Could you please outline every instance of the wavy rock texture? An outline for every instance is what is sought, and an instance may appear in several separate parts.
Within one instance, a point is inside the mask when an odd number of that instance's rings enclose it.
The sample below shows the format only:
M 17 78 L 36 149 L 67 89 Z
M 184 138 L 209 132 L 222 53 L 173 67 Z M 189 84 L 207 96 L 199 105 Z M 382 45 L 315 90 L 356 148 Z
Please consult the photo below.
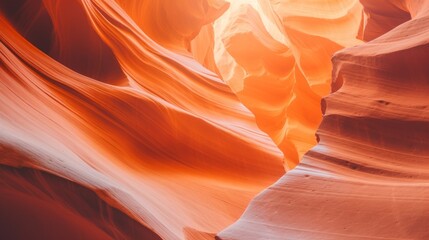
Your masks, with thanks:
M 187 0 L 173 1 L 151 0 L 2 0 L 0 7 L 0 239 L 360 239 L 428 239 L 429 182 L 428 159 L 429 107 L 428 56 L 429 2 L 422 0 L 365 1 L 349 0 L 240 0 L 228 2 L 220 0 Z
M 329 88 L 331 80 L 331 57 L 334 52 L 346 46 L 352 46 L 361 42 L 356 39 L 361 17 L 361 6 L 358 1 L 259 1 L 232 1 L 230 10 L 217 22 L 215 27 L 221 39 L 217 44 L 216 53 L 220 72 L 240 99 L 255 115 L 258 126 L 270 136 L 286 156 L 284 164 L 286 169 L 292 169 L 299 161 L 305 152 L 316 144 L 315 132 L 321 120 L 320 103 L 321 98 L 329 93 Z M 316 15 L 313 9 L 318 9 Z
M 310 150 L 296 168 L 285 175 L 275 184 L 255 198 L 239 221 L 218 235 L 218 239 L 427 239 L 429 235 L 428 229 L 429 193 L 429 140 L 429 102 L 427 96 L 429 88 L 427 63 L 429 59 L 429 40 L 428 36 L 429 18 L 429 5 L 427 1 L 360 1 L 364 5 L 366 17 L 360 34 L 365 40 L 375 39 L 359 46 L 345 49 L 336 53 L 333 59 L 333 93 L 324 99 L 322 106 L 324 114 L 323 120 L 317 133 L 319 140 L 318 145 Z
M 1 164 L 17 167 L 26 167 L 48 172 L 64 179 L 74 182 L 97 194 L 99 198 L 122 211 L 163 239 L 199 239 L 213 236 L 238 218 L 247 204 L 254 195 L 273 182 L 284 172 L 281 164 L 282 154 L 267 135 L 257 128 L 253 116 L 238 100 L 227 85 L 193 59 L 170 51 L 151 40 L 114 1 L 60 1 L 46 0 L 38 6 L 63 24 L 52 24 L 52 29 L 48 29 L 61 44 L 45 45 L 51 57 L 40 51 L 18 33 L 11 24 L 19 24 L 11 18 L 1 17 L 1 119 Z M 78 73 L 65 66 L 68 62 L 62 59 L 74 59 L 75 52 L 61 50 L 76 47 L 68 34 L 78 31 L 69 24 L 69 15 L 78 16 L 79 12 L 85 14 L 79 29 L 83 34 L 90 33 L 99 37 L 86 43 L 88 48 L 95 48 L 101 40 L 108 47 L 119 65 L 122 75 L 108 83 L 93 78 L 82 69 Z M 101 234 L 117 239 L 115 224 L 98 224 L 100 220 L 97 215 L 80 217 L 83 210 L 54 199 L 49 201 L 35 194 L 35 198 L 48 205 L 53 202 L 62 207 L 59 211 L 74 214 L 76 218 L 64 223 L 72 230 L 77 228 L 75 222 L 82 218 L 94 223 L 87 229 L 96 235 Z M 59 189 L 61 195 L 74 195 L 74 189 Z M 58 48 L 62 55 L 58 56 L 50 50 Z M 48 212 L 45 219 L 52 219 Z M 107 231 L 105 225 L 112 226 Z

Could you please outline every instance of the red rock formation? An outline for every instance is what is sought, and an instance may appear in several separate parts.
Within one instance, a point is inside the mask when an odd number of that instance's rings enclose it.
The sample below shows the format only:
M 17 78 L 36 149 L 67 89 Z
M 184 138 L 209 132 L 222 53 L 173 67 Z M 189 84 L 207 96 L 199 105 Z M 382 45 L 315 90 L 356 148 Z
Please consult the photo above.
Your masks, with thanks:
M 218 49 L 219 68 L 222 75 L 243 103 L 255 114 L 258 126 L 270 136 L 283 152 L 285 156 L 285 169 L 292 169 L 299 161 L 305 152 L 316 144 L 315 132 L 321 120 L 320 103 L 321 97 L 326 95 L 329 91 L 330 77 L 332 67 L 330 59 L 333 53 L 341 48 L 359 43 L 356 38 L 361 14 L 361 7 L 357 1 L 283 1 L 262 1 L 250 4 L 244 1 L 234 1 L 231 6 L 231 10 L 216 23 L 217 31 L 221 40 Z M 318 14 L 311 14 L 311 9 L 319 9 Z
M 426 33 L 429 25 L 428 6 L 427 1 L 382 1 L 362 1 L 368 21 L 363 30 L 365 40 L 381 35 L 374 40 L 359 46 L 339 51 L 333 58 L 333 93 L 324 99 L 322 106 L 324 114 L 322 123 L 317 133 L 319 140 L 318 145 L 309 151 L 298 166 L 284 176 L 275 184 L 255 198 L 239 221 L 219 234 L 219 239 L 427 239 L 429 235 L 428 229 L 429 193 L 429 153 L 428 136 L 429 102 L 427 96 L 429 88 L 427 62 L 429 58 L 429 40 Z M 411 19 L 393 28 L 388 20 L 397 14 L 398 9 L 409 11 Z M 389 23 L 374 22 L 381 18 Z
M 5 13 L 19 32 L 46 53 L 59 62 L 79 73 L 104 82 L 115 84 L 119 84 L 123 81 L 125 77 L 116 59 L 113 55 L 111 50 L 100 38 L 92 28 L 79 2 L 75 0 L 69 1 L 47 0 L 19 0 L 15 1 L 7 1 L 4 3 Z
M 427 99 L 429 70 L 426 66 L 429 54 L 427 34 L 429 3 L 423 0 L 366 1 L 349 0 L 274 1 L 268 0 L 241 1 L 193 0 L 170 1 L 152 0 L 19 0 L 0 2 L 0 238 L 88 239 L 428 239 L 429 177 L 428 163 L 429 103 Z M 317 142 L 314 135 L 322 112 L 325 116 L 317 133 L 318 145 L 307 152 Z M 275 184 L 260 194 L 248 205 L 252 197 L 277 180 Z M 297 167 L 283 176 L 282 158 L 286 169 Z M 332 90 L 332 94 L 323 99 L 321 110 L 318 102 Z
M 18 169 L 1 165 L 0 170 L 0 192 L 2 197 L 0 201 L 0 217 L 1 231 L 0 236 L 4 239 L 138 239 L 159 240 L 162 239 L 150 230 L 120 211 L 107 204 L 92 191 L 72 182 L 41 171 L 22 168 Z M 21 159 L 26 157 L 18 152 L 2 147 L 1 152 L 3 157 L 7 156 L 15 158 L 20 157 Z
M 199 34 L 200 30 L 203 26 L 212 22 L 221 15 L 228 7 L 230 4 L 222 0 L 191 0 L 171 1 L 149 0 L 142 1 L 138 0 L 116 0 L 121 7 L 150 38 L 163 46 L 173 50 L 182 51 L 190 47 L 190 42 Z
M 119 209 L 164 239 L 179 239 L 213 235 L 237 219 L 251 198 L 258 192 L 276 180 L 284 172 L 281 165 L 282 154 L 269 137 L 258 129 L 252 115 L 223 82 L 193 59 L 171 52 L 151 40 L 130 20 L 114 1 L 82 1 L 77 6 L 86 13 L 92 27 L 113 51 L 127 79 L 118 86 L 86 77 L 68 68 L 41 52 L 14 30 L 7 18 L 1 17 L 0 46 L 1 55 L 0 120 L 1 145 L 14 149 L 26 157 L 1 155 L 1 163 L 5 165 L 38 169 L 68 179 L 96 192 L 100 198 Z M 61 16 L 60 11 L 72 10 L 59 8 L 57 14 Z M 88 219 L 95 222 L 99 219 Z

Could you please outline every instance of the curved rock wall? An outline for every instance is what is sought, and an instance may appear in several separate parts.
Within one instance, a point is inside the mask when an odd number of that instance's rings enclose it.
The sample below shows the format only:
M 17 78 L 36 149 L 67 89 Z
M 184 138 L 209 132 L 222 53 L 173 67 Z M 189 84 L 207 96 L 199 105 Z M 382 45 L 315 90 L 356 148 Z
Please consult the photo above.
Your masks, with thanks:
M 371 1 L 362 1 L 368 21 L 363 27 L 363 38 L 380 37 L 364 44 L 337 52 L 333 58 L 333 93 L 324 99 L 322 105 L 324 116 L 317 133 L 319 140 L 317 146 L 311 149 L 296 168 L 286 174 L 275 184 L 255 198 L 239 221 L 219 234 L 219 239 L 425 239 L 429 237 L 428 227 L 429 193 L 429 144 L 429 101 L 427 97 L 429 87 L 427 63 L 429 59 L 429 40 L 427 32 L 429 22 L 427 1 L 385 1 L 385 5 Z M 412 18 L 394 27 L 392 22 L 375 22 L 379 19 L 386 21 L 397 14 L 399 8 Z
M 429 2 L 424 0 L 369 1 L 365 0 L 239 0 L 235 1 L 201 0 L 162 1 L 158 0 L 19 0 L 0 2 L 0 219 L 0 238 L 88 239 L 428 239 L 429 161 L 428 42 Z

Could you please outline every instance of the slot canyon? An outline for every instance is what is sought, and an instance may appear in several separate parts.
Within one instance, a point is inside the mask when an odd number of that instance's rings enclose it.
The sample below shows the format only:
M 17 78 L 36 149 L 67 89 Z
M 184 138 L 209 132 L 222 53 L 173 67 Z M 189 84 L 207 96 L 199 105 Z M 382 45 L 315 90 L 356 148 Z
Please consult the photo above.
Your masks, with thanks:
M 70 0 L 0 0 L 0 239 L 10 240 L 31 239 L 257 240 L 377 240 L 429 240 L 429 0 Z

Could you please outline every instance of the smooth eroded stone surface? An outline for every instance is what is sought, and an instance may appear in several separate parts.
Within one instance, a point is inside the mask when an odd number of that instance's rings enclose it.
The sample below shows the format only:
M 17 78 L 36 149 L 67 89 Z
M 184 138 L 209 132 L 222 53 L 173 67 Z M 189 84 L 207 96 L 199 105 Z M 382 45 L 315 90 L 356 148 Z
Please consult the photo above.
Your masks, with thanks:
M 372 41 L 337 52 L 333 58 L 333 93 L 324 99 L 322 105 L 324 116 L 317 133 L 320 142 L 306 154 L 300 164 L 293 170 L 287 173 L 277 182 L 255 198 L 239 221 L 217 235 L 219 239 L 402 239 L 425 239 L 429 237 L 429 221 L 427 213 L 429 209 L 429 103 L 427 96 L 429 87 L 427 63 L 429 59 L 429 43 L 428 32 L 429 26 L 428 5 L 426 1 L 385 1 L 388 6 L 372 1 L 361 1 L 370 20 L 363 27 L 364 37 L 377 33 L 381 35 Z M 386 21 L 397 14 L 398 8 L 408 12 L 412 18 L 392 28 L 393 23 L 371 22 L 381 18 Z

